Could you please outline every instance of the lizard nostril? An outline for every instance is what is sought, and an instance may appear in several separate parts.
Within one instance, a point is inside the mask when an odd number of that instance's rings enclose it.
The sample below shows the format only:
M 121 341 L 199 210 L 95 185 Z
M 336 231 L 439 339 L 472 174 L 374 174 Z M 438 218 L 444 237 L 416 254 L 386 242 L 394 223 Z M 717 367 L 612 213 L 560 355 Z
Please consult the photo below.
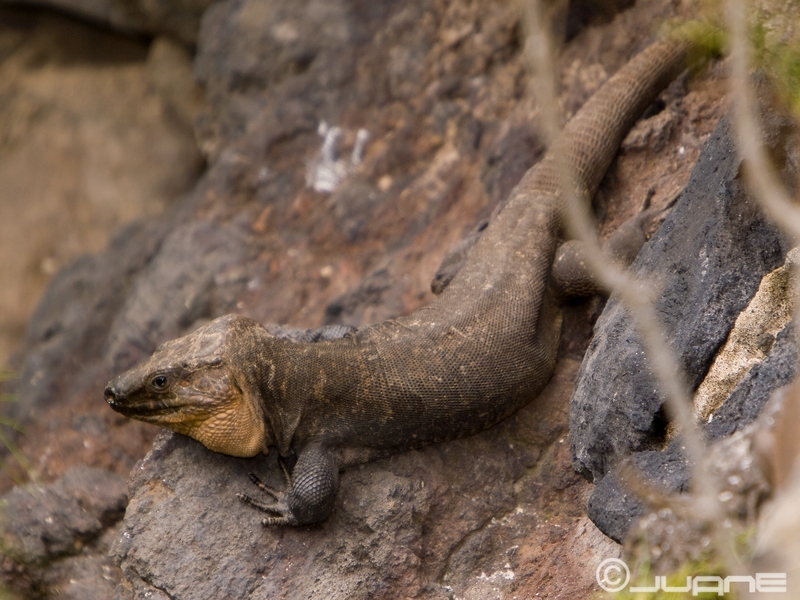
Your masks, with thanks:
M 108 404 L 113 405 L 116 401 L 116 394 L 114 390 L 111 386 L 107 386 L 104 391 L 104 398 Z

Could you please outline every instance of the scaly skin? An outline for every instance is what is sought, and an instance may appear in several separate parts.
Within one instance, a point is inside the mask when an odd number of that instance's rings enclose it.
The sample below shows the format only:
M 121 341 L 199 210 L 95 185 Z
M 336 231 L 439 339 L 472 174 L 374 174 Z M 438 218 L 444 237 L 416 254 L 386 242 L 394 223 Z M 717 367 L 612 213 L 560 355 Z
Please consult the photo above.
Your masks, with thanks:
M 306 342 L 276 336 L 250 318 L 225 315 L 187 336 L 162 345 L 148 361 L 111 382 L 104 393 L 109 405 L 125 415 L 167 427 L 196 439 L 212 450 L 235 456 L 252 456 L 276 446 L 282 456 L 298 455 L 286 492 L 273 490 L 254 480 L 275 500 L 265 505 L 244 497 L 248 503 L 278 516 L 264 519 L 265 524 L 306 524 L 326 519 L 333 508 L 340 468 L 426 444 L 471 435 L 503 420 L 539 395 L 553 373 L 561 324 L 557 292 L 550 283 L 555 253 L 562 237 L 563 219 L 555 158 L 566 161 L 580 192 L 591 198 L 626 132 L 659 92 L 683 68 L 689 43 L 673 39 L 655 42 L 610 79 L 567 124 L 555 148 L 518 183 L 505 207 L 484 231 L 453 280 L 430 305 L 410 315 L 357 330 L 337 339 Z

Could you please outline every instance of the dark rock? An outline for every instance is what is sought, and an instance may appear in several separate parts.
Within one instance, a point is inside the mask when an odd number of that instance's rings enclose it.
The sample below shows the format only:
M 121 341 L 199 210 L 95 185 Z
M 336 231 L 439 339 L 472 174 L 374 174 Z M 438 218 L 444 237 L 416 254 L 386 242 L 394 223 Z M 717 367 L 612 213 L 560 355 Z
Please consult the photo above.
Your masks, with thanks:
M 607 536 L 620 543 L 624 541 L 632 525 L 647 513 L 648 507 L 635 493 L 631 492 L 617 476 L 616 469 L 612 469 L 597 485 L 588 501 L 587 514 L 594 524 Z M 635 456 L 646 453 L 639 453 Z
M 349 243 L 353 243 L 363 238 L 369 227 L 376 210 L 382 205 L 386 198 L 385 194 L 381 194 L 375 187 L 362 182 L 355 182 L 349 185 L 342 186 L 332 196 L 329 201 L 333 208 L 333 214 L 340 229 Z
M 521 179 L 525 172 L 543 156 L 545 148 L 542 139 L 535 126 L 528 123 L 516 127 L 512 127 L 502 135 L 489 152 L 482 178 L 489 200 L 489 206 L 493 208 L 502 205 L 515 185 Z
M 217 2 L 208 11 L 202 23 L 195 68 L 199 81 L 203 84 L 214 112 L 214 119 L 223 139 L 230 140 L 242 134 L 265 101 L 264 92 L 277 107 L 284 105 L 276 99 L 302 99 L 311 111 L 347 99 L 355 103 L 353 86 L 343 85 L 356 77 L 356 52 L 374 36 L 376 23 L 385 21 L 398 12 L 396 3 L 387 0 L 365 3 L 342 0 L 321 4 L 308 0 L 265 4 L 251 0 Z M 406 11 L 411 18 L 419 13 L 421 7 L 409 5 Z M 414 48 L 424 56 L 425 47 Z M 382 82 L 372 81 L 377 90 Z M 317 113 L 320 120 L 325 113 Z M 414 80 L 413 89 L 419 84 Z
M 2 546 L 4 554 L 25 565 L 38 565 L 66 555 L 77 554 L 83 546 L 97 538 L 108 526 L 118 521 L 122 517 L 127 501 L 127 491 L 124 478 L 104 470 L 79 466 L 72 469 L 54 483 L 42 486 L 33 484 L 15 488 L 2 498 L 3 509 L 1 518 Z
M 230 310 L 234 300 L 246 287 L 248 256 L 246 238 L 235 226 L 222 226 L 210 221 L 199 220 L 177 226 L 165 240 L 152 260 L 127 282 L 127 297 L 111 323 L 105 354 L 113 370 L 125 370 L 145 358 L 164 340 L 181 335 L 200 320 L 209 318 Z
M 648 413 L 640 410 L 633 419 L 626 403 L 616 398 L 615 403 L 621 407 L 613 422 L 608 419 L 605 434 L 609 441 L 604 450 L 595 444 L 588 461 L 576 461 L 599 482 L 589 502 L 589 516 L 605 534 L 619 541 L 624 540 L 633 524 L 650 509 L 635 486 L 626 486 L 622 481 L 631 463 L 639 468 L 644 485 L 653 485 L 666 495 L 687 492 L 691 475 L 691 465 L 681 457 L 674 440 L 664 452 L 654 451 L 635 452 L 646 445 L 641 441 L 649 436 L 652 443 L 658 440 L 657 431 L 643 429 Z M 735 444 L 737 439 L 730 436 L 756 421 L 773 393 L 793 380 L 797 371 L 797 353 L 796 338 L 792 327 L 785 327 L 774 339 L 769 335 L 766 359 L 752 367 L 702 429 L 711 451 L 725 455 L 727 444 Z M 748 283 L 754 293 L 761 278 L 778 265 L 773 260 L 784 252 L 784 245 L 762 219 L 752 214 L 753 200 L 746 197 L 736 180 L 722 182 L 722 188 L 733 192 L 722 196 L 727 205 L 722 215 L 735 215 L 736 205 L 749 222 L 741 220 L 743 245 L 749 254 L 730 256 L 703 251 L 703 264 L 720 265 L 741 281 L 752 278 L 750 271 L 757 265 L 758 280 Z M 788 158 L 797 144 L 791 120 L 778 110 L 762 108 L 763 135 L 775 161 L 788 167 L 781 173 L 790 189 L 796 180 L 796 166 Z M 680 306 L 667 297 L 670 309 L 667 327 L 675 331 L 679 343 L 676 347 L 689 374 L 692 386 L 696 387 L 718 349 L 697 344 L 697 337 L 681 333 L 674 316 Z M 742 307 L 742 292 L 730 284 L 731 276 L 723 277 L 716 275 L 717 279 L 733 290 L 719 289 L 706 300 L 692 299 L 716 307 L 705 315 L 709 321 L 725 323 L 724 336 Z M 766 492 L 754 485 L 754 500 L 746 498 L 742 490 L 732 489 L 729 502 L 742 504 L 737 518 L 753 518 L 751 512 Z M 697 311 L 690 306 L 686 312 L 686 326 L 718 339 L 707 323 L 696 323 Z M 731 143 L 727 132 L 724 138 L 717 137 L 718 149 L 708 146 L 703 155 L 713 154 Z M 769 106 L 770 89 L 756 80 L 764 106 Z M 733 315 L 721 300 L 727 294 L 737 311 Z M 692 176 L 698 186 L 703 162 L 702 157 Z M 690 261 L 682 269 L 673 265 L 670 273 L 691 272 Z M 649 395 L 644 405 L 652 415 L 656 406 Z M 736 163 L 724 162 L 719 166 L 728 168 L 727 175 L 731 177 Z M 618 364 L 614 368 L 640 369 L 641 364 Z M 665 290 L 680 290 L 673 281 L 667 279 Z M 645 386 L 620 391 L 621 399 Z M 731 218 L 721 218 L 720 222 L 730 229 Z M 693 193 L 691 183 L 685 193 L 684 201 Z M 698 256 L 697 249 L 691 248 L 686 256 Z M 596 381 L 610 376 L 606 373 L 596 374 Z M 728 121 L 722 121 L 720 129 L 729 130 Z M 574 437 L 574 449 L 584 441 Z M 679 227 L 671 222 L 673 236 Z M 718 458 L 711 468 L 721 467 Z M 595 388 L 602 398 L 602 385 Z M 710 173 L 712 181 L 721 174 Z M 620 458 L 632 452 L 631 456 L 619 462 Z M 700 230 L 708 230 L 708 225 L 702 224 Z M 760 248 L 757 236 L 763 236 Z M 752 292 L 743 299 L 748 302 Z M 722 248 L 732 248 L 727 242 Z M 625 433 L 632 426 L 637 429 Z
M 263 564 L 244 578 L 241 566 L 253 558 L 253 549 L 263 534 L 259 519 L 235 498 L 235 493 L 254 493 L 246 473 L 261 471 L 263 459 L 237 460 L 217 454 L 209 453 L 199 444 L 177 434 L 164 433 L 157 440 L 151 452 L 134 474 L 130 486 L 133 499 L 123 526 L 123 534 L 118 537 L 112 552 L 117 561 L 124 560 L 123 571 L 126 578 L 140 585 L 144 582 L 167 593 L 169 597 L 214 597 L 220 589 L 231 597 L 246 597 L 260 578 L 260 571 L 281 557 L 274 555 L 275 547 L 258 553 L 258 562 Z M 159 477 L 152 477 L 152 468 L 157 464 L 161 467 Z M 167 517 L 151 524 L 147 515 Z M 204 479 L 204 485 L 195 487 L 194 483 Z M 137 495 L 145 489 L 151 492 L 143 496 Z M 178 572 L 184 573 L 182 577 L 173 577 Z M 218 553 L 218 548 L 225 548 L 224 553 Z
M 644 484 L 655 492 L 666 495 L 688 491 L 691 474 L 690 467 L 683 454 L 680 439 L 676 439 L 663 451 L 648 451 L 635 453 L 614 468 L 598 483 L 589 500 L 588 507 L 588 516 L 601 531 L 616 541 L 621 543 L 625 540 L 630 529 L 636 521 L 647 513 L 649 508 L 637 492 Z M 626 485 L 625 476 L 635 478 L 640 484 Z
M 649 485 L 653 485 L 665 495 L 688 491 L 691 474 L 690 466 L 680 452 L 679 441 L 675 440 L 663 452 L 651 451 L 635 453 L 610 470 L 597 485 L 589 501 L 588 515 L 601 531 L 616 541 L 624 541 L 631 527 L 648 512 L 649 507 L 630 486 L 626 486 L 620 479 L 620 474 L 625 473 L 629 464 L 636 465 L 642 481 Z M 791 382 L 797 373 L 797 351 L 795 334 L 790 326 L 779 333 L 766 359 L 752 368 L 737 386 L 723 405 L 715 412 L 711 421 L 702 428 L 707 440 L 712 443 L 740 431 L 755 421 L 775 390 Z
M 766 273 L 782 264 L 786 249 L 776 228 L 761 215 L 757 204 L 746 192 L 739 176 L 740 161 L 735 151 L 729 118 L 722 120 L 697 163 L 684 194 L 653 239 L 643 249 L 633 267 L 635 273 L 660 287 L 656 309 L 666 334 L 693 390 L 701 381 L 739 312 L 744 308 Z M 588 349 L 570 405 L 570 433 L 575 469 L 591 480 L 600 481 L 612 466 L 633 452 L 658 449 L 664 440 L 666 422 L 661 394 L 649 369 L 636 328 L 623 307 L 613 296 L 596 324 L 593 341 Z
M 570 0 L 566 16 L 565 39 L 569 41 L 588 25 L 594 23 L 608 22 L 620 12 L 628 8 L 633 4 L 633 0 Z

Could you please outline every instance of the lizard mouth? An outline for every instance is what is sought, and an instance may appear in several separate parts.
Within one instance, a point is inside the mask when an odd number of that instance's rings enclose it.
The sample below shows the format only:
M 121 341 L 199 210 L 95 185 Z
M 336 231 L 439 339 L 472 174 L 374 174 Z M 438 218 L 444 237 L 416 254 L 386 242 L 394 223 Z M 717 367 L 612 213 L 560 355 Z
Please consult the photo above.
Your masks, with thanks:
M 131 403 L 126 399 L 124 395 L 117 391 L 112 386 L 108 386 L 104 391 L 104 398 L 108 405 L 114 410 L 126 416 L 138 418 L 149 418 L 156 417 L 176 411 L 181 407 L 174 406 L 168 406 L 162 402 Z
M 125 416 L 139 420 L 158 424 L 168 427 L 170 423 L 176 420 L 189 422 L 208 418 L 209 412 L 206 406 L 195 398 L 188 399 L 184 398 L 169 398 L 168 401 L 150 399 L 137 401 L 123 394 L 110 385 L 104 391 L 104 399 L 113 410 Z

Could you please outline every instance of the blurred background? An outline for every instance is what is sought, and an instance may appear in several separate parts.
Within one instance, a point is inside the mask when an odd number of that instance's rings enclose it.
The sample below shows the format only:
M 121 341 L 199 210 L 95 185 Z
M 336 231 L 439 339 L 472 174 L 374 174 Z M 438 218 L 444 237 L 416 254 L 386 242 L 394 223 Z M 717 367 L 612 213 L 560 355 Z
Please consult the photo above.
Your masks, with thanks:
M 26 8 L 0 3 L 0 366 L 20 345 L 26 323 L 46 286 L 58 270 L 83 254 L 104 250 L 113 231 L 134 218 L 161 214 L 166 205 L 194 184 L 204 164 L 194 137 L 194 121 L 202 101 L 192 73 L 191 40 L 117 33 L 101 23 L 45 8 Z

